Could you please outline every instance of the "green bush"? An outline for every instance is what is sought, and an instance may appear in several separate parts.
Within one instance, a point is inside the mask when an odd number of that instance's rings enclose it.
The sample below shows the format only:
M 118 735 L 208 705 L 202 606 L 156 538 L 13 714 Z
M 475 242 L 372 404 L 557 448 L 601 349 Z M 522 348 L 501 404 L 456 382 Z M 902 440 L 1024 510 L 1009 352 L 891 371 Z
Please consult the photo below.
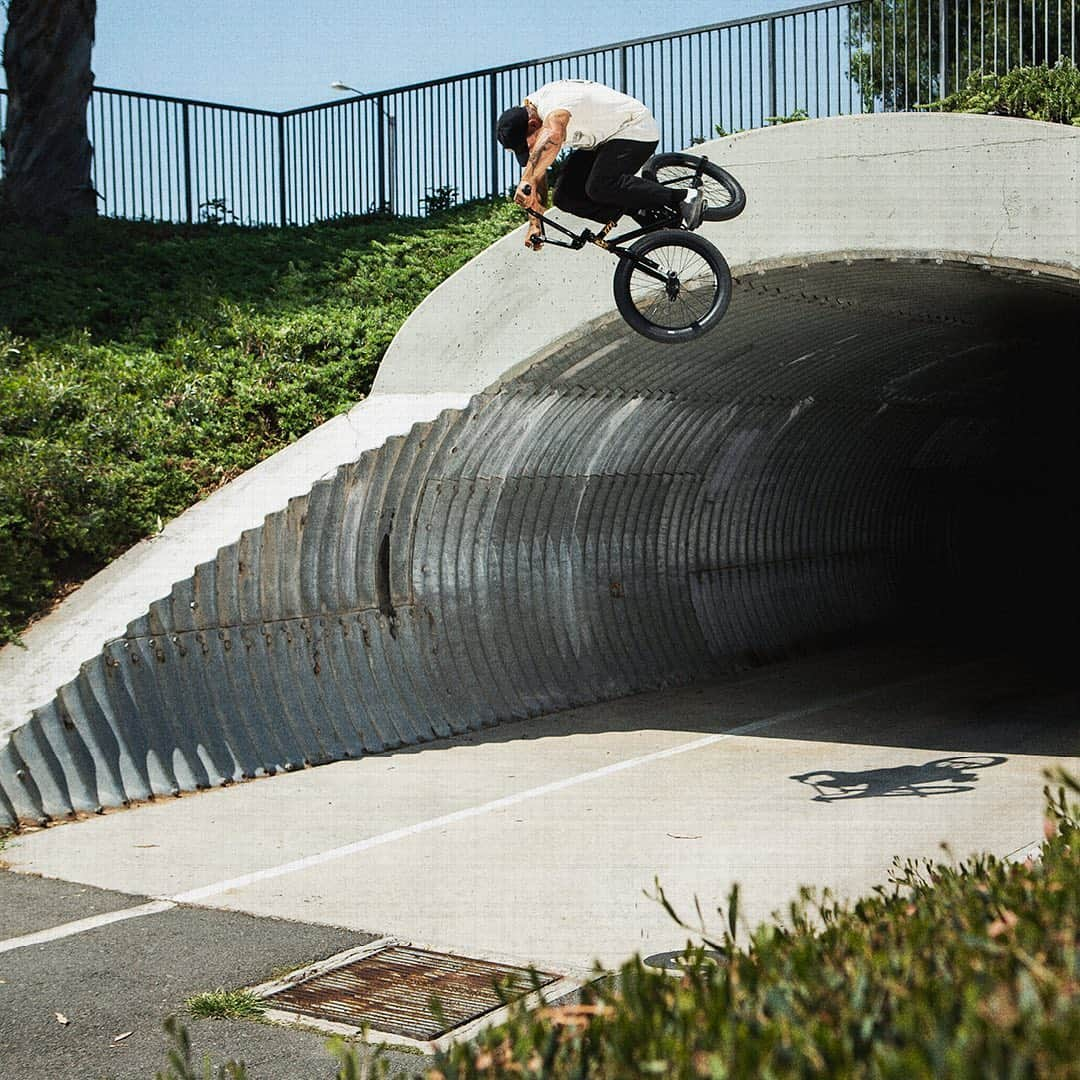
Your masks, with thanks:
M 1080 1077 L 1080 830 L 1077 803 L 1066 809 L 1066 784 L 1074 797 L 1080 786 L 1062 775 L 1060 789 L 1049 800 L 1047 839 L 1041 859 L 1016 866 L 986 855 L 963 864 L 896 862 L 893 884 L 850 906 L 805 891 L 782 926 L 764 925 L 753 932 L 745 949 L 737 945 L 737 892 L 731 897 L 724 934 L 686 952 L 685 973 L 676 979 L 632 960 L 613 979 L 586 989 L 581 1005 L 548 1008 L 529 1014 L 517 1007 L 507 1024 L 439 1056 L 433 1076 L 446 1080 L 507 1077 L 623 1079 L 639 1077 L 877 1077 L 901 1080 L 924 1077 Z
M 940 111 L 984 113 L 1068 124 L 1080 124 L 1080 71 L 1069 58 L 1062 57 L 1054 66 L 1042 65 L 1016 68 L 1003 74 L 972 73 L 958 91 L 935 103 L 918 107 Z
M 62 236 L 46 237 L 13 228 L 0 230 L 0 642 L 13 639 L 28 620 L 135 542 L 218 487 L 365 396 L 387 346 L 409 312 L 448 275 L 522 220 L 520 210 L 506 204 L 475 203 L 449 208 L 436 219 L 350 219 L 301 229 L 246 229 L 224 224 L 178 227 L 109 220 L 84 222 Z

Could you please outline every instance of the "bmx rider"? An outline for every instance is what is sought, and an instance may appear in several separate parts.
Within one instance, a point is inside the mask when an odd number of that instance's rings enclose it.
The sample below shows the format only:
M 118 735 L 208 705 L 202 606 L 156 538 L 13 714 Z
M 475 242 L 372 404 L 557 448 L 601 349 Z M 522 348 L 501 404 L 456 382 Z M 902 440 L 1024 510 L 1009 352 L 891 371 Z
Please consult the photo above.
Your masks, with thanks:
M 617 220 L 622 214 L 667 208 L 677 210 L 687 228 L 694 229 L 701 223 L 704 200 L 699 189 L 672 188 L 635 175 L 656 150 L 660 133 L 651 112 L 641 101 L 599 83 L 587 80 L 569 79 L 548 83 L 528 95 L 523 105 L 506 109 L 497 120 L 496 135 L 500 145 L 513 152 L 524 170 L 513 200 L 525 208 L 543 212 L 547 194 L 546 172 L 565 144 L 573 149 L 565 161 L 553 194 L 554 205 L 572 214 L 605 224 Z M 531 215 L 525 244 L 530 247 L 541 226 Z

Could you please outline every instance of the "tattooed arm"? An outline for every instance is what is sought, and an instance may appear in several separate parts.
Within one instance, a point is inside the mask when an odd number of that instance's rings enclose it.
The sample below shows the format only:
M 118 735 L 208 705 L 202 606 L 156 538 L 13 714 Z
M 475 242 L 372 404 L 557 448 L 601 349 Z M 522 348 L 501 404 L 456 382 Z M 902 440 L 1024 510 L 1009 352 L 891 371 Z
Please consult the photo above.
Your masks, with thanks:
M 514 197 L 519 205 L 542 211 L 547 193 L 546 174 L 565 142 L 567 135 L 567 125 L 571 114 L 565 110 L 554 110 L 545 120 L 532 143 L 529 159 Z M 523 192 L 525 185 L 531 186 L 531 194 L 526 196 Z

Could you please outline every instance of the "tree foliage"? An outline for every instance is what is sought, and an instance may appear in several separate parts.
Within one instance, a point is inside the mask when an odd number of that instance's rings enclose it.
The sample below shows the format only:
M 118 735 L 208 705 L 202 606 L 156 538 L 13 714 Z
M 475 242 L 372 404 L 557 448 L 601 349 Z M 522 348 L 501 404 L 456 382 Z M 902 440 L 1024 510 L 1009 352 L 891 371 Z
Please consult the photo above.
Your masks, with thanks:
M 1016 67 L 1055 63 L 1060 56 L 1076 57 L 1080 28 L 1072 0 L 923 0 L 865 0 L 852 6 L 847 45 L 852 49 L 850 73 L 859 86 L 864 109 L 908 109 L 929 103 L 958 90 L 972 73 L 1003 72 Z

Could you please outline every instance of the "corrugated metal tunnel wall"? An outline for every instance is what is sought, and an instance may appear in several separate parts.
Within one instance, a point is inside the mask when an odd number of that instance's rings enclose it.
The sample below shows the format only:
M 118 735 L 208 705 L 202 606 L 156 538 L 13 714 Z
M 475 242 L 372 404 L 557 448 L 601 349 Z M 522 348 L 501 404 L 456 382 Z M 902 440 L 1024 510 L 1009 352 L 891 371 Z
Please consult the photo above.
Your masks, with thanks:
M 1031 568 L 1055 563 L 1055 588 L 1074 580 L 1061 539 L 1076 521 L 1071 449 L 1080 286 L 1066 281 L 945 263 L 882 261 L 787 268 L 739 280 L 729 314 L 715 332 L 689 346 L 656 346 L 609 319 L 503 384 L 343 467 L 203 565 L 107 647 L 0 751 L 0 821 L 36 821 L 371 752 L 702 676 L 898 625 L 987 629 L 1022 617 L 1040 587 Z

